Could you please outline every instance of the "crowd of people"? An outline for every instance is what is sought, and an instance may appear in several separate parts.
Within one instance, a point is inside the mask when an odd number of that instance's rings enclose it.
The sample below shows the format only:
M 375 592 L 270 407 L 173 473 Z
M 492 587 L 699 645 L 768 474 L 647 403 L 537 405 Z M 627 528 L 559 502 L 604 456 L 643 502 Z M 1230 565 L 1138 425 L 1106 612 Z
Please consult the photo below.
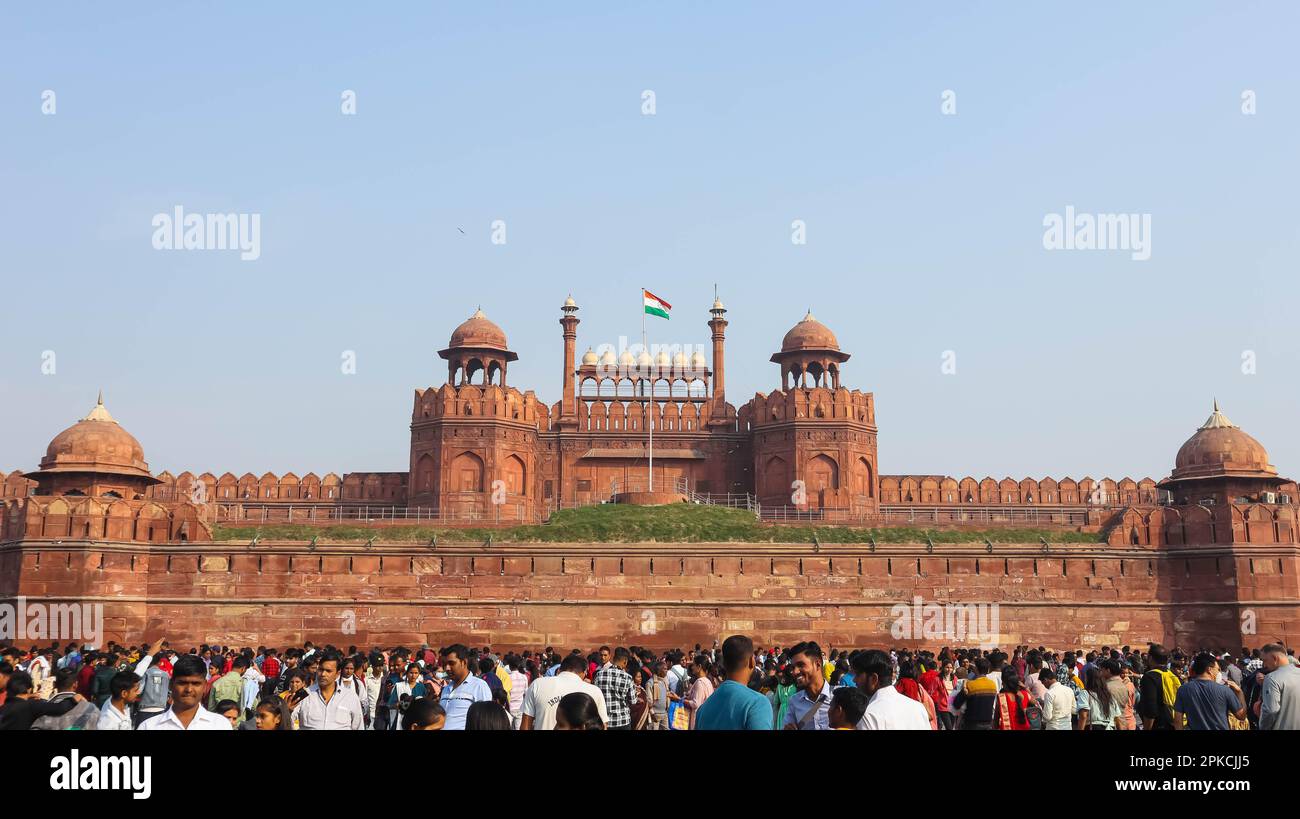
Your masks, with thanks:
M 465 645 L 375 648 L 314 646 L 239 648 L 203 644 L 181 653 L 161 639 L 150 645 L 8 647 L 0 652 L 0 730 L 689 730 L 1300 730 L 1300 661 L 1280 643 L 1230 654 L 1106 646 L 1087 652 L 1016 646 L 1012 652 L 979 648 L 823 650 L 815 641 L 765 648 L 738 634 L 708 648 L 660 651 L 634 646 L 562 652 L 552 648 L 499 653 Z

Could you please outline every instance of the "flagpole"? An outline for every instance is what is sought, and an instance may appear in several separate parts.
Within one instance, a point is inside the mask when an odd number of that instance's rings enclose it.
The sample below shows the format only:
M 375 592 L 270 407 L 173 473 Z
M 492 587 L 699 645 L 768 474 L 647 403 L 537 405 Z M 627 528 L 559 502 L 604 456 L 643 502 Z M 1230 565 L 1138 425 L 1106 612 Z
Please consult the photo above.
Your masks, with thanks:
M 649 433 L 648 456 L 648 492 L 653 492 L 653 380 L 650 384 L 647 418 Z M 651 361 L 650 368 L 655 367 L 654 362 L 649 356 L 645 320 L 645 292 L 643 288 L 643 296 L 641 308 L 641 317 L 643 341 L 643 352 Z M 643 381 L 643 392 L 645 388 L 645 381 Z M 645 377 L 649 377 L 648 371 Z

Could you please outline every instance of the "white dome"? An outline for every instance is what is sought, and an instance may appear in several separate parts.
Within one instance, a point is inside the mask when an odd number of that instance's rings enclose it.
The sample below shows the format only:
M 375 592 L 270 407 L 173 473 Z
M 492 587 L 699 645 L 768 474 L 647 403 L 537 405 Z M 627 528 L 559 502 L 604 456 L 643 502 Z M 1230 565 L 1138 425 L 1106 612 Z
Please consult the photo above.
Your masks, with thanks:
M 594 365 L 598 362 L 598 357 L 590 347 L 587 352 L 583 356 L 581 362 L 584 365 Z

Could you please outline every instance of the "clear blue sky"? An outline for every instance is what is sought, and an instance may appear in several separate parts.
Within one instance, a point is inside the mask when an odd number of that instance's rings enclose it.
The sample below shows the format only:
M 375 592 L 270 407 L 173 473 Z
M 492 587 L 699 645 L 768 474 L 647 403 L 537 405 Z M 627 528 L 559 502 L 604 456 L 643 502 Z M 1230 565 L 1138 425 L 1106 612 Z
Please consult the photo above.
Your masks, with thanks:
M 570 291 L 581 305 L 580 349 L 639 333 L 638 288 L 645 285 L 675 304 L 672 321 L 652 323 L 652 342 L 705 343 L 714 282 L 729 308 L 728 395 L 737 404 L 779 383 L 769 355 L 810 305 L 852 355 L 845 383 L 876 393 L 882 472 L 1161 478 L 1216 396 L 1229 417 L 1263 441 L 1283 475 L 1300 476 L 1297 304 L 1297 146 L 1300 142 L 1299 6 L 1283 3 L 949 4 L 564 4 L 315 4 L 223 3 L 6 5 L 0 20 L 0 469 L 34 468 L 50 438 L 89 409 L 102 386 L 110 409 L 141 441 L 155 471 L 406 470 L 412 388 L 443 383 L 442 349 L 452 328 L 481 304 L 520 355 L 510 380 L 552 402 L 560 397 L 560 304 Z M 150 219 L 172 209 L 261 213 L 261 259 L 242 263 L 235 253 L 154 251 Z M 1152 214 L 1152 259 L 1134 263 L 1126 252 L 1044 251 L 1042 219 L 1071 205 L 1081 211 Z M 341 351 L 357 351 L 357 375 L 340 374 Z M 806 220 L 808 244 L 790 243 L 791 220 Z M 507 221 L 507 245 L 489 242 L 492 220 Z M 339 113 L 344 89 L 357 92 L 357 116 Z M 940 114 L 943 90 L 957 92 L 957 116 Z M 656 92 L 657 115 L 641 115 L 642 90 Z M 1257 93 L 1257 115 L 1240 113 L 1244 89 Z M 942 351 L 956 351 L 957 374 L 940 373 Z M 56 91 L 57 114 L 41 114 L 43 90 Z M 57 374 L 41 374 L 43 350 L 56 351 Z M 1242 351 L 1256 353 L 1257 374 L 1241 373 Z

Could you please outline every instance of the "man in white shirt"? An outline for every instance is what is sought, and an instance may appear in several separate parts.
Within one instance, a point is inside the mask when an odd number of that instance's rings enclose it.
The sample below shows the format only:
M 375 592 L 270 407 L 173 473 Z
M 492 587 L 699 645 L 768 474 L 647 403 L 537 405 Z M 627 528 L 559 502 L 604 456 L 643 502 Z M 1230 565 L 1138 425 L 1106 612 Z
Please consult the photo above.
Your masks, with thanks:
M 53 650 L 48 648 L 43 650 L 31 660 L 28 666 L 28 672 L 32 677 L 34 688 L 42 699 L 50 699 L 54 690 L 53 667 L 52 660 Z
M 1039 671 L 1039 681 L 1045 686 L 1046 692 L 1042 703 L 1044 727 L 1047 730 L 1072 730 L 1071 719 L 1076 709 L 1076 698 L 1073 690 L 1057 681 L 1055 672 L 1048 664 Z
M 889 656 L 882 651 L 870 650 L 855 655 L 852 661 L 855 684 L 870 698 L 866 709 L 857 726 L 858 730 L 932 730 L 928 713 L 922 704 L 898 692 L 893 685 L 893 666 Z
M 362 705 L 356 693 L 338 686 L 341 658 L 335 653 L 326 653 L 319 662 L 317 682 L 308 688 L 308 695 L 294 710 L 300 730 L 361 730 L 363 726 Z
M 385 658 L 379 653 L 372 655 L 370 664 L 364 676 L 364 682 L 367 692 L 368 728 L 377 730 L 376 710 L 380 704 L 378 701 L 387 671 Z
M 220 715 L 209 712 L 202 707 L 201 702 L 207 671 L 206 665 L 198 655 L 186 655 L 177 660 L 173 668 L 170 687 L 173 705 L 163 713 L 142 722 L 137 730 L 203 730 L 226 731 L 232 730 L 230 722 Z
M 133 721 L 131 715 L 131 705 L 139 699 L 140 693 L 139 687 L 140 677 L 132 672 L 119 672 L 110 683 L 111 696 L 100 709 L 97 725 L 97 730 L 133 730 Z
M 528 684 L 528 678 L 523 672 L 523 659 L 517 654 L 508 656 L 509 674 L 512 684 L 508 697 L 511 715 L 512 727 L 518 731 L 522 716 L 522 705 Z
M 559 672 L 553 677 L 543 677 L 533 682 L 529 687 L 522 702 L 520 730 L 554 730 L 556 722 L 555 714 L 559 701 L 568 693 L 581 692 L 588 694 L 595 702 L 601 719 L 607 726 L 609 722 L 604 695 L 598 687 L 585 681 L 588 661 L 580 655 L 569 655 L 562 661 Z
M 999 650 L 995 649 L 987 656 L 991 666 L 990 672 L 984 676 L 990 679 L 996 684 L 998 692 L 1003 690 L 1002 672 L 1005 662 L 1005 656 Z
M 680 697 L 683 693 L 683 686 L 689 675 L 687 670 L 682 664 L 683 657 L 679 651 L 673 655 L 673 665 L 669 668 L 669 672 L 667 677 L 671 691 Z

